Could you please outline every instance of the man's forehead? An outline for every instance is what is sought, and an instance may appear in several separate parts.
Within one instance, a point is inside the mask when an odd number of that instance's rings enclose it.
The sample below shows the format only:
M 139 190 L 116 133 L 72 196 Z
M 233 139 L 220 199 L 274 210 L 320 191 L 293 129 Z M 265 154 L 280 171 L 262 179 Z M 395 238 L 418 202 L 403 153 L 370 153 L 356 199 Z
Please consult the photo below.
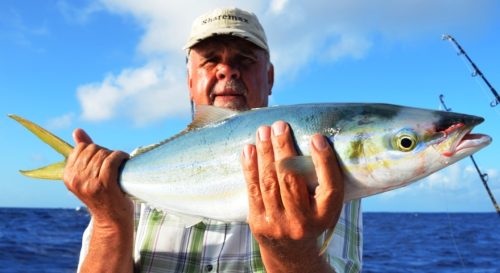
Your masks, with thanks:
M 265 52 L 264 50 L 250 42 L 242 38 L 226 35 L 219 35 L 217 36 L 211 37 L 204 40 L 192 47 L 192 49 L 202 54 L 216 53 L 223 50 L 228 48 L 244 53 L 250 54 L 252 53 Z

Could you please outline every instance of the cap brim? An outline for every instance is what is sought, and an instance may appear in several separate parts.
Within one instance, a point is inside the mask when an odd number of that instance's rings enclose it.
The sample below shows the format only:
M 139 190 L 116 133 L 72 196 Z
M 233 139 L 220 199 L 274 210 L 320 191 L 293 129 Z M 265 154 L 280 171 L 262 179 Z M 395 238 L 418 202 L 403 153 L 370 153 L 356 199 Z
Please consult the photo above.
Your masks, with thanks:
M 200 42 L 210 37 L 221 35 L 225 35 L 234 36 L 245 39 L 263 49 L 268 52 L 269 52 L 268 46 L 251 33 L 245 32 L 239 29 L 231 28 L 225 28 L 219 30 L 207 33 L 203 35 L 197 36 L 196 38 L 192 38 L 184 45 L 183 50 L 188 50 Z

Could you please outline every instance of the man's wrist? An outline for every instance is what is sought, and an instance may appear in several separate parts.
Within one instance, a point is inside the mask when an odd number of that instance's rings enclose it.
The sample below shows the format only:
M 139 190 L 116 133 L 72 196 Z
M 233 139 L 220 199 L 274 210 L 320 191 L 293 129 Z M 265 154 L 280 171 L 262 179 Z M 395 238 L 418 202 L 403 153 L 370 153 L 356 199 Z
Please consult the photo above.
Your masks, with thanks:
M 93 224 L 93 228 L 104 230 L 108 230 L 108 229 L 112 231 L 116 229 L 118 231 L 128 228 L 133 229 L 134 227 L 134 206 L 132 202 L 128 199 L 124 199 L 123 202 L 118 202 L 114 204 L 109 207 L 110 205 L 104 208 L 97 208 L 90 209 L 90 213 L 92 217 Z
M 99 219 L 93 218 L 93 233 L 102 236 L 121 237 L 128 236 L 132 236 L 134 228 L 134 221 L 132 216 L 130 219 L 121 219 L 120 221 L 108 220 Z
M 294 251 L 286 253 L 281 253 L 261 246 L 261 253 L 264 264 L 266 267 L 267 272 L 277 273 L 310 272 L 320 273 L 325 272 L 334 272 L 325 258 L 319 254 L 319 249 L 315 248 L 309 248 L 305 247 L 298 251 Z

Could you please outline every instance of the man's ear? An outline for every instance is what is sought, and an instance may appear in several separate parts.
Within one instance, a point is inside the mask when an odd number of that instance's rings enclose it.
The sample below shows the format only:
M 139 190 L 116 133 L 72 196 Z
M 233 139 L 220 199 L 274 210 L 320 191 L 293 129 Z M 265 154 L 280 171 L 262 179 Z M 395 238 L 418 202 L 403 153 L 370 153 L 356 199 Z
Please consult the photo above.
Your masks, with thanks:
M 189 73 L 189 72 L 188 70 L 187 77 L 187 83 L 190 95 L 191 98 L 192 96 L 191 92 L 192 88 L 192 79 Z
M 186 70 L 187 78 L 187 84 L 189 91 L 189 95 L 191 100 L 193 99 L 192 88 L 193 83 L 192 82 L 192 78 L 190 73 L 190 69 L 191 68 L 187 67 L 187 72 Z M 189 66 L 189 63 L 188 64 Z
M 268 82 L 269 94 L 267 95 L 271 95 L 272 93 L 272 89 L 274 82 L 274 66 L 271 62 L 269 65 L 268 74 Z

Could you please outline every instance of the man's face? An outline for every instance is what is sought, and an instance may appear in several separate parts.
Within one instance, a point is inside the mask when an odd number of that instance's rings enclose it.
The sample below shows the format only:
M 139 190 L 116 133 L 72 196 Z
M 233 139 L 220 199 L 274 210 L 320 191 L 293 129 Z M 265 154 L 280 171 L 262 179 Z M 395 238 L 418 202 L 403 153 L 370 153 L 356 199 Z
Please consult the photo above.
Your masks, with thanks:
M 268 56 L 264 50 L 243 39 L 230 36 L 217 36 L 205 40 L 193 47 L 190 52 L 188 67 L 188 82 L 191 98 L 197 106 L 205 104 L 238 110 L 247 110 L 253 108 L 267 106 L 274 78 L 273 66 L 269 63 Z

